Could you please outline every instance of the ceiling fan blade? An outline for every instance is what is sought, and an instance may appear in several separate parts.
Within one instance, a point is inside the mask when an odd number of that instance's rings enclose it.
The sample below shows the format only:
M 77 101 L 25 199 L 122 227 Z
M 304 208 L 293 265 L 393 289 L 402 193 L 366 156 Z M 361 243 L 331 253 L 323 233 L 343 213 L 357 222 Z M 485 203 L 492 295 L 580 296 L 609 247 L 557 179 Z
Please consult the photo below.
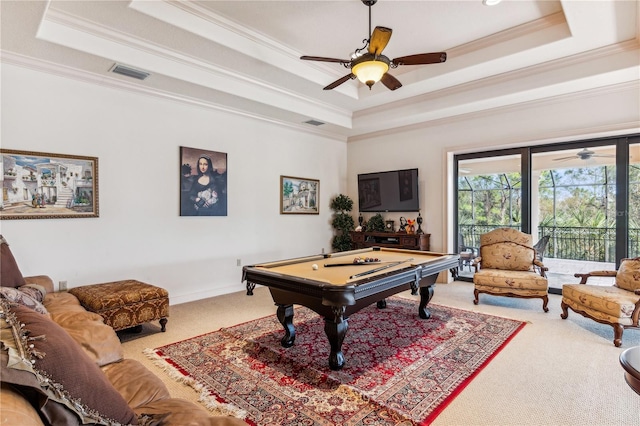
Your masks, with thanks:
M 346 64 L 350 64 L 350 60 L 339 59 L 335 58 L 331 58 L 312 56 L 301 56 L 300 59 L 303 60 L 315 61 L 328 62 L 333 62 Z
M 357 77 L 352 73 L 351 73 L 344 76 L 330 84 L 323 88 L 323 90 L 331 90 L 349 80 Z
M 392 29 L 386 27 L 376 26 L 371 36 L 369 44 L 369 53 L 379 56 L 388 43 L 392 34 Z
M 399 65 L 420 65 L 446 62 L 447 56 L 446 52 L 435 52 L 433 53 L 428 53 L 411 55 L 402 57 L 396 58 L 392 60 L 392 64 Z
M 381 81 L 388 89 L 393 91 L 394 90 L 398 89 L 403 86 L 402 85 L 399 80 L 398 80 L 393 76 L 387 72 L 382 76 Z
M 572 156 L 563 157 L 552 159 L 552 161 L 564 161 L 572 159 L 578 159 L 580 158 L 576 155 L 572 155 Z

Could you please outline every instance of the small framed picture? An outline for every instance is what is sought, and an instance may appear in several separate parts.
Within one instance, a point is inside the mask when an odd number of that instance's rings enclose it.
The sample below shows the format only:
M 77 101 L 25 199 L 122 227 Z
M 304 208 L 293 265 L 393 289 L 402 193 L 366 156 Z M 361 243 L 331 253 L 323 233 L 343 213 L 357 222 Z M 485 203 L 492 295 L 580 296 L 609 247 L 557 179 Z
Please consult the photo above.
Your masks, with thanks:
M 0 149 L 2 160 L 2 198 L 0 202 L 0 219 L 42 219 L 65 218 L 86 218 L 99 216 L 98 177 L 98 157 L 92 157 Z
M 180 216 L 227 216 L 227 153 L 184 147 L 180 147 L 180 180 L 181 184 L 180 203 Z
M 314 179 L 285 176 L 280 176 L 280 214 L 319 214 L 319 199 L 320 181 Z

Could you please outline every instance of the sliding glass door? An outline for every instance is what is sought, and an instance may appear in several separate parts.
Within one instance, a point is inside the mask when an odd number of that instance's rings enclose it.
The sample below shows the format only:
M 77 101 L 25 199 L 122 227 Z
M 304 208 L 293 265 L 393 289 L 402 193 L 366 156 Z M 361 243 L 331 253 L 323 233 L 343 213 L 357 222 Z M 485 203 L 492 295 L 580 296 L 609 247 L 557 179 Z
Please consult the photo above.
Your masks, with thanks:
M 493 155 L 489 157 L 462 159 L 458 160 L 457 223 L 458 230 L 457 235 L 458 242 L 457 251 L 461 257 L 459 272 L 460 276 L 472 277 L 473 271 L 471 264 L 472 260 L 478 255 L 479 239 L 480 235 L 499 227 L 512 227 L 521 230 L 522 218 L 522 186 L 521 157 L 519 153 L 506 152 L 501 155 Z
M 460 279 L 472 279 L 473 271 L 466 260 L 478 254 L 480 235 L 497 227 L 510 226 L 531 234 L 544 263 L 549 269 L 550 293 L 560 293 L 562 284 L 577 282 L 574 273 L 616 268 L 622 258 L 640 256 L 640 136 L 611 138 L 496 151 L 461 154 L 454 157 L 456 183 L 454 205 L 455 213 L 454 235 L 458 237 L 457 251 L 461 254 Z
M 550 288 L 559 291 L 564 283 L 575 282 L 574 274 L 598 270 L 615 269 L 616 251 L 616 145 L 607 145 L 589 148 L 578 146 L 556 151 L 533 153 L 531 161 L 533 194 L 532 233 L 548 241 L 543 254 L 545 266 L 549 268 L 548 276 Z

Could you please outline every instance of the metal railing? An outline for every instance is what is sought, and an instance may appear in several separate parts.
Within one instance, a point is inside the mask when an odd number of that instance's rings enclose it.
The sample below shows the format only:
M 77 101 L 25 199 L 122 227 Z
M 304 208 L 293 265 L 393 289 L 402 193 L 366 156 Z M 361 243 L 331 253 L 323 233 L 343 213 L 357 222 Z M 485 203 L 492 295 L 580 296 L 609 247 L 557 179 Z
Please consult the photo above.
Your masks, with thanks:
M 615 262 L 615 228 L 567 227 L 557 227 L 539 226 L 538 231 L 538 240 L 548 234 L 550 238 L 544 254 L 545 257 L 600 262 Z M 480 235 L 501 227 L 510 227 L 520 229 L 519 225 L 515 226 L 495 225 L 459 225 L 459 231 L 463 237 L 466 246 L 479 247 Z M 629 251 L 631 257 L 640 254 L 640 228 L 629 228 Z
M 459 225 L 459 232 L 462 236 L 466 246 L 477 248 L 480 246 L 480 235 L 487 233 L 495 229 L 503 227 L 508 227 L 520 230 L 520 224 L 517 225 Z

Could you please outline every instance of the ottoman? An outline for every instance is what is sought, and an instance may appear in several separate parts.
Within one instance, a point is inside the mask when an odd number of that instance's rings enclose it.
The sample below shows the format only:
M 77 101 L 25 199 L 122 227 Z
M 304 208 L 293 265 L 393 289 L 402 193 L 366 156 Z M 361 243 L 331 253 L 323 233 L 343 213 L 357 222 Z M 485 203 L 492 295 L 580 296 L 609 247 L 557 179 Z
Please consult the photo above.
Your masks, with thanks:
M 158 320 L 161 326 L 162 333 L 166 330 L 167 317 L 169 316 L 169 302 L 168 293 L 165 289 L 135 280 L 125 280 L 108 283 L 95 284 L 71 288 L 68 292 L 75 296 L 86 310 L 100 314 L 103 318 L 105 323 L 110 326 L 116 331 L 136 327 L 140 329 L 143 323 Z

